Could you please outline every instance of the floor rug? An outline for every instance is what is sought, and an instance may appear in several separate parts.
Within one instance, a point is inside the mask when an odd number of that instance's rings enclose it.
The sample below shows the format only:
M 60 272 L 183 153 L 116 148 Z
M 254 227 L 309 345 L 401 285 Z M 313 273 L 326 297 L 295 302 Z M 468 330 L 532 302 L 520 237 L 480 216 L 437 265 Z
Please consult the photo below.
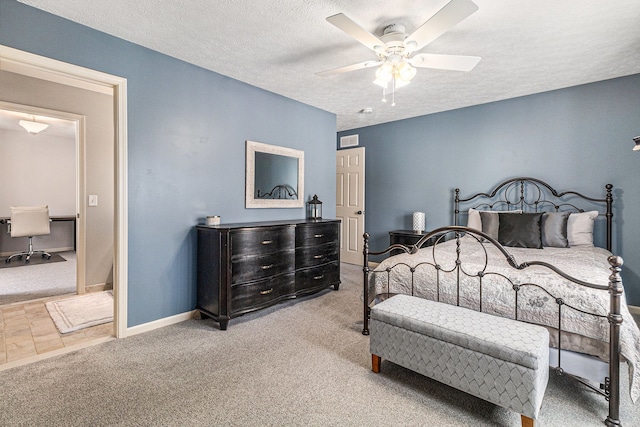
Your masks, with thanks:
M 8 264 L 5 260 L 9 257 L 0 257 L 0 268 L 5 268 L 27 266 L 46 264 L 48 264 L 67 261 L 63 257 L 56 253 L 51 253 L 51 258 L 47 259 L 41 256 L 41 254 L 35 254 L 31 256 L 29 263 L 25 263 L 25 256 L 21 259 L 13 258 Z
M 59 331 L 63 334 L 75 331 L 97 325 L 113 321 L 113 300 L 112 291 L 106 291 L 104 292 L 97 292 L 54 301 L 46 303 L 46 307 L 51 317 Z

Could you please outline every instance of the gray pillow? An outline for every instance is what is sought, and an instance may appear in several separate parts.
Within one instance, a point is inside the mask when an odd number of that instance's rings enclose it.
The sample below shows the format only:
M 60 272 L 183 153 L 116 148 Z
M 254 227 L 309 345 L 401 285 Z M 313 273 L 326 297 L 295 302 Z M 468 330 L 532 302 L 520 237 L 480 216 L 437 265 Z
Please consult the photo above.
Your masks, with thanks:
M 499 212 L 480 211 L 481 222 L 482 226 L 482 232 L 483 232 L 491 237 L 496 240 L 498 239 L 499 223 Z
M 543 214 L 541 222 L 541 231 L 542 247 L 560 247 L 564 248 L 569 246 L 567 235 L 567 225 L 570 212 L 548 212 Z
M 499 224 L 498 241 L 505 246 L 531 248 L 542 248 L 541 231 L 541 223 L 542 213 L 524 213 L 520 214 L 499 214 Z

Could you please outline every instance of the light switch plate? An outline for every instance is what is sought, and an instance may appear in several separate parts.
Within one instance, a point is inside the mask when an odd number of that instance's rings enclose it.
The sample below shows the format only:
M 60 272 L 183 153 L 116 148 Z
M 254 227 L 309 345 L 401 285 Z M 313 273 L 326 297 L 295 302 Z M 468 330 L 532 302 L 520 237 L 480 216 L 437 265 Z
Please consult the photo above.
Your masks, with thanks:
M 96 195 L 89 195 L 89 199 L 88 202 L 89 206 L 98 206 L 98 196 Z

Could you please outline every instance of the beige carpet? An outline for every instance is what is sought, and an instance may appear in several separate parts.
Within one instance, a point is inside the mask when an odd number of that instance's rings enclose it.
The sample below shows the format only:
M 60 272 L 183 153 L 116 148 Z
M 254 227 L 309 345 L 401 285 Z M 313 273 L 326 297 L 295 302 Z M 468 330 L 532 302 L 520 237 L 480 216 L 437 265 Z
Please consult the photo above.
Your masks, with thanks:
M 327 290 L 313 296 L 294 300 L 231 320 L 228 331 L 220 331 L 214 320 L 192 320 L 112 341 L 42 361 L 0 372 L 0 426 L 182 427 L 186 426 L 273 427 L 305 426 L 318 427 L 414 427 L 520 427 L 520 415 L 494 405 L 383 360 L 381 374 L 372 373 L 368 337 L 362 335 L 362 267 L 342 264 L 340 291 Z M 602 427 L 607 413 L 607 402 L 597 394 L 565 377 L 551 374 L 537 427 L 573 426 Z M 628 389 L 628 370 L 622 368 L 621 419 L 623 427 L 640 426 L 640 404 L 631 405 Z
M 46 303 L 46 307 L 51 317 L 59 331 L 63 334 L 75 331 L 97 325 L 113 321 L 113 300 L 112 291 L 105 291 L 76 296 Z

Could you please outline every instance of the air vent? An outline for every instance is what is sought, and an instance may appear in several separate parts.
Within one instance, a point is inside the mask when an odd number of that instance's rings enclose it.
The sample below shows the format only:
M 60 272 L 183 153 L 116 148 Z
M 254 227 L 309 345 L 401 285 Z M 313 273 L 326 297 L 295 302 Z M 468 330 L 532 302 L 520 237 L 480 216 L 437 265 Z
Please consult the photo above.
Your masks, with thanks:
M 351 135 L 340 137 L 340 148 L 344 148 L 358 146 L 359 144 L 359 135 L 357 134 L 353 134 L 355 135 Z

